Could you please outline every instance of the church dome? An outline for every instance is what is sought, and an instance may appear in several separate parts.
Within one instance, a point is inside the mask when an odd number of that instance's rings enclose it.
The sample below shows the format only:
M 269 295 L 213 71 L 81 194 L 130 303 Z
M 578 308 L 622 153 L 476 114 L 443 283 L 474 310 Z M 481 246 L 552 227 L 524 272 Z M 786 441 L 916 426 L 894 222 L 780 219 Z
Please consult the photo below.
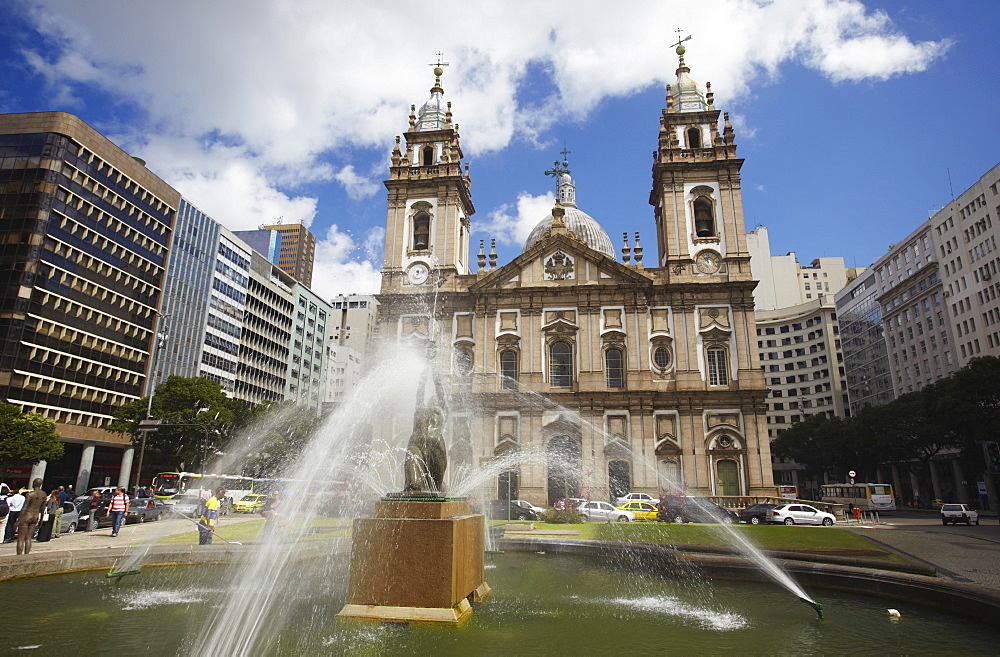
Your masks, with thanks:
M 563 219 L 564 225 L 591 248 L 614 259 L 615 253 L 611 240 L 606 232 L 595 219 L 575 207 L 566 207 Z M 552 226 L 554 219 L 553 215 L 549 214 L 536 225 L 526 240 L 524 248 L 525 251 L 535 244 Z

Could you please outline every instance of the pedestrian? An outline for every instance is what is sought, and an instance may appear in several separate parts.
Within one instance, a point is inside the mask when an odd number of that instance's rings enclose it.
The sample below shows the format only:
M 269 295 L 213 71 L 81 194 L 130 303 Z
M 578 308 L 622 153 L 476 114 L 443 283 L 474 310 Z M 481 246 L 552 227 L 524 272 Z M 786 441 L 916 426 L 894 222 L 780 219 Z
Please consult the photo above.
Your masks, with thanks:
M 89 514 L 85 531 L 90 532 L 97 528 L 97 515 L 101 506 L 101 500 L 99 492 L 94 490 L 92 496 L 87 502 Z
M 55 524 L 58 520 L 56 510 L 62 507 L 59 501 L 59 493 L 58 489 L 54 489 L 46 499 L 44 509 L 39 524 L 36 542 L 48 542 L 55 534 Z
M 212 541 L 214 528 L 219 516 L 220 504 L 226 493 L 225 489 L 219 488 L 214 496 L 209 498 L 203 506 L 202 514 L 199 520 L 199 545 L 211 545 Z
M 277 528 L 280 523 L 281 514 L 280 507 L 282 501 L 281 492 L 275 489 L 271 494 L 260 512 L 265 519 L 265 533 L 275 533 Z
M 137 487 L 136 492 L 136 497 L 139 498 L 146 498 L 147 496 L 146 492 L 144 488 L 140 486 L 141 487 Z
M 129 508 L 129 499 L 123 488 L 116 487 L 110 503 L 109 509 L 112 519 L 112 537 L 117 537 Z
M 66 487 L 67 496 L 68 500 L 72 502 L 76 500 L 76 496 L 73 484 Z
M 32 490 L 24 498 L 23 506 L 17 520 L 17 555 L 30 554 L 32 539 L 45 507 L 48 495 L 41 490 L 42 478 L 35 478 L 32 483 Z
M 4 528 L 7 522 L 9 513 L 9 507 L 7 503 L 7 497 L 10 493 L 9 487 L 5 484 L 0 484 L 0 541 L 4 533 Z
M 7 498 L 9 512 L 6 529 L 4 536 L 4 543 L 13 542 L 17 529 L 17 522 L 21 511 L 25 502 L 25 498 L 18 490 L 13 490 Z
M 55 519 L 52 526 L 52 538 L 59 538 L 61 527 L 62 517 L 64 512 L 63 503 L 67 500 L 68 496 L 63 486 L 59 486 L 58 489 L 53 491 L 57 495 L 59 503 L 55 511 Z

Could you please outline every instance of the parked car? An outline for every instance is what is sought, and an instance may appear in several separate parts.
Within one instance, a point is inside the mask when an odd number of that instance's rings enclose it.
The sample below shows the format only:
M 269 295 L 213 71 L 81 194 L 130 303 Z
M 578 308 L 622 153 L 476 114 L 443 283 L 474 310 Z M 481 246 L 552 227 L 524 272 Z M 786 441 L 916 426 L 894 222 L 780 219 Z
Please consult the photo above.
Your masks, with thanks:
M 242 499 L 235 503 L 234 512 L 239 513 L 253 513 L 260 512 L 268 500 L 268 495 L 262 494 L 247 494 Z
M 158 521 L 162 515 L 168 512 L 168 508 L 162 500 L 153 498 L 139 498 L 130 500 L 129 511 L 125 519 L 126 523 L 132 522 L 136 522 L 140 523 L 150 521 Z
M 590 500 L 583 498 L 578 498 L 572 497 L 570 498 L 566 498 L 566 502 L 573 505 L 572 506 L 573 509 L 579 509 Z
M 513 503 L 521 507 L 532 511 L 536 513 L 536 515 L 544 513 L 546 509 L 542 507 L 536 506 L 527 501 L 523 500 L 513 500 Z
M 616 504 L 619 508 L 626 503 L 636 501 L 641 502 L 645 502 L 656 505 L 659 501 L 646 493 L 628 493 L 627 495 L 617 498 Z
M 76 506 L 70 501 L 62 502 L 63 514 L 61 520 L 59 534 L 67 534 L 75 532 L 80 523 L 79 513 Z
M 186 495 L 173 498 L 175 500 L 173 504 L 169 505 L 170 510 L 174 513 L 189 517 L 196 517 L 202 504 L 202 501 L 199 495 Z
M 522 507 L 510 501 L 502 500 L 493 500 L 488 503 L 486 514 L 490 520 L 537 520 L 537 514 L 533 511 Z
M 757 525 L 758 524 L 766 524 L 770 518 L 770 510 L 776 507 L 776 504 L 766 503 L 759 503 L 745 509 L 739 513 L 739 518 L 740 522 Z
M 833 514 L 821 511 L 811 506 L 803 504 L 784 504 L 776 507 L 770 511 L 769 521 L 786 525 L 803 524 L 811 524 L 831 526 L 837 521 Z
M 630 511 L 616 508 L 607 502 L 595 501 L 587 501 L 579 507 L 573 507 L 578 511 L 588 520 L 593 521 L 605 521 L 626 522 L 633 521 L 637 518 L 634 513 Z
M 739 522 L 739 515 L 705 498 L 682 496 L 669 496 L 659 505 L 658 520 L 665 522 L 681 523 L 685 522 L 719 524 L 734 524 Z
M 617 508 L 628 511 L 634 514 L 636 520 L 641 521 L 656 521 L 658 518 L 658 510 L 657 506 L 649 502 L 637 501 L 631 501 L 617 507 Z
M 946 503 L 942 500 L 939 499 L 935 499 L 931 501 L 931 508 L 934 509 L 939 509 L 943 507 Z
M 962 522 L 970 526 L 973 524 L 979 525 L 979 519 L 978 512 L 965 504 L 944 504 L 940 509 L 942 524 L 947 525 L 950 521 L 953 525 Z
M 117 487 L 113 486 L 103 486 L 101 487 L 94 487 L 87 490 L 86 494 L 77 496 L 74 501 L 81 501 L 90 499 L 95 491 L 99 492 L 101 498 L 108 498 L 113 494 Z

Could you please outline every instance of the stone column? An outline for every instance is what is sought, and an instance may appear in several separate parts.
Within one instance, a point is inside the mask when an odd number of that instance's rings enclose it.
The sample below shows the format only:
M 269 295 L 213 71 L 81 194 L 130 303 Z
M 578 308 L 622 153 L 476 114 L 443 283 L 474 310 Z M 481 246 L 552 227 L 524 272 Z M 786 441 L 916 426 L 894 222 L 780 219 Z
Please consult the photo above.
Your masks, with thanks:
M 958 492 L 958 502 L 967 504 L 970 503 L 968 492 L 968 488 L 965 483 L 965 479 L 961 467 L 957 458 L 950 459 L 956 489 Z
M 919 481 L 912 469 L 909 472 L 909 474 L 913 499 L 915 499 L 920 496 L 919 485 Z
M 44 480 L 47 464 L 46 460 L 42 460 L 33 465 L 28 481 L 28 488 L 32 487 L 32 483 L 36 478 L 40 478 Z
M 892 483 L 896 499 L 901 503 L 903 498 L 902 495 L 902 482 L 897 464 L 892 464 L 891 469 Z
M 95 443 L 91 442 L 85 442 L 83 447 L 82 454 L 76 481 L 75 489 L 79 495 L 85 494 L 88 489 L 92 472 L 95 449 Z
M 131 472 L 134 452 L 134 447 L 128 446 L 123 451 L 118 481 L 118 485 L 124 489 L 128 488 L 130 481 Z
M 942 499 L 941 489 L 936 465 L 933 460 L 928 460 L 928 466 L 931 478 L 933 494 L 933 499 Z

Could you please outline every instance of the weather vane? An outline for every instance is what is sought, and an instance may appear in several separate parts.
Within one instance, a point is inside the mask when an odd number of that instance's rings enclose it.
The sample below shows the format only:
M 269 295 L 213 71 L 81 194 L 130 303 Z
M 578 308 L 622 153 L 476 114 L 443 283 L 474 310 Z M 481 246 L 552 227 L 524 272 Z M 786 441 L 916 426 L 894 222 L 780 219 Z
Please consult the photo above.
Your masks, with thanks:
M 437 71 L 437 70 L 444 66 L 448 66 L 451 65 L 447 62 L 442 62 L 441 60 L 443 56 L 443 52 L 439 51 L 436 55 L 437 55 L 437 63 L 427 64 L 430 66 L 434 66 L 436 70 L 434 71 L 438 75 L 442 74 Z
M 672 45 L 676 47 L 679 47 L 685 42 L 692 39 L 691 35 L 682 38 L 681 35 L 682 32 L 681 28 L 677 28 L 675 31 L 678 37 L 678 41 Z
M 571 152 L 564 145 L 564 150 L 559 154 L 563 155 L 563 161 L 555 161 L 552 169 L 544 172 L 545 175 L 557 178 L 563 174 L 568 174 L 572 171 L 569 169 L 568 156 Z

